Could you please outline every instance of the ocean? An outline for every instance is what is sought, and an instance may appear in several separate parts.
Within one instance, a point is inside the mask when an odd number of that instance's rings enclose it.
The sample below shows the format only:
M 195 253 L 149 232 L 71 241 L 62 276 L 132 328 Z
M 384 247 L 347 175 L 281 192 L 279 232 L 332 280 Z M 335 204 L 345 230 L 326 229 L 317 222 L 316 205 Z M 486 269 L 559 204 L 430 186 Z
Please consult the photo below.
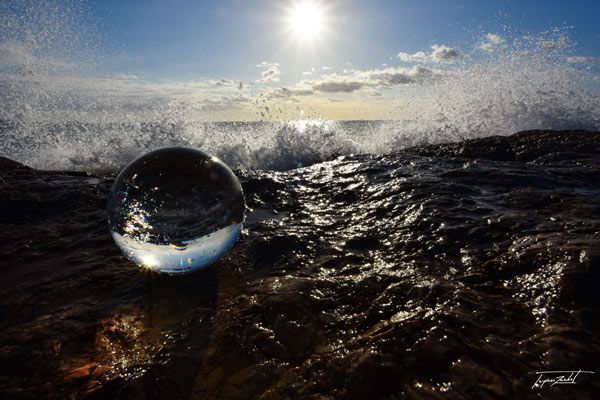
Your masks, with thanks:
M 0 136 L 2 140 L 1 155 L 37 168 L 101 172 L 114 172 L 129 161 L 149 151 L 168 146 L 184 146 L 201 149 L 219 157 L 233 169 L 294 169 L 298 163 L 307 165 L 339 155 L 358 154 L 391 154 L 412 146 L 510 134 L 523 130 L 538 129 L 571 130 L 575 129 L 600 130 L 600 83 L 597 79 L 597 68 L 577 62 L 567 29 L 557 28 L 531 36 L 516 36 L 512 43 L 487 56 L 468 59 L 451 69 L 436 71 L 436 78 L 419 88 L 400 88 L 398 93 L 405 99 L 382 120 L 356 120 L 350 111 L 345 120 L 329 120 L 316 110 L 293 110 L 294 117 L 282 118 L 292 105 L 267 94 L 254 97 L 255 120 L 235 120 L 236 104 L 250 101 L 244 91 L 233 95 L 224 103 L 209 99 L 197 100 L 193 83 L 177 85 L 98 76 L 98 71 L 90 71 L 90 63 L 59 64 L 54 56 L 36 53 L 36 46 L 18 40 L 6 41 L 0 45 L 3 57 L 0 67 Z M 229 107 L 230 122 L 217 121 Z

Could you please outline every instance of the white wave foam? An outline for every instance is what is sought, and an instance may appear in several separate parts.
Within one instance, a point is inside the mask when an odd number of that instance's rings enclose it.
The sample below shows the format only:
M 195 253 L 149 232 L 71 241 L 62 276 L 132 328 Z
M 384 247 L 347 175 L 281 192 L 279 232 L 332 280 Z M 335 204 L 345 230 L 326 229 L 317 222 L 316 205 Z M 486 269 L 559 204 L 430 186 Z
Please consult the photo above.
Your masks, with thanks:
M 137 79 L 91 77 L 82 72 L 91 64 L 93 45 L 89 48 L 91 34 L 78 2 L 64 0 L 70 7 L 54 9 L 49 2 L 21 0 L 19 4 L 36 10 L 24 21 L 11 20 L 9 10 L 2 9 L 0 36 L 0 154 L 37 168 L 71 170 L 114 171 L 135 157 L 158 148 L 177 145 L 202 149 L 219 157 L 233 168 L 292 169 L 300 162 L 304 165 L 340 154 L 359 153 L 391 153 L 408 146 L 492 135 L 505 135 L 527 129 L 579 129 L 600 130 L 600 85 L 589 65 L 573 62 L 573 47 L 565 30 L 553 30 L 536 35 L 505 37 L 495 34 L 482 35 L 482 39 L 470 53 L 462 51 L 453 64 L 426 83 L 421 82 L 411 89 L 425 112 L 406 119 L 391 121 L 311 121 L 216 123 L 197 118 L 198 111 L 210 112 L 211 107 L 222 107 L 216 102 L 198 106 L 194 101 L 194 91 L 186 88 L 186 84 L 165 86 L 141 82 Z M 65 38 L 77 31 L 88 32 L 85 44 L 74 44 Z M 257 99 L 240 97 L 229 102 L 233 114 L 238 102 L 249 102 Z
M 452 78 L 444 80 L 435 88 L 436 96 L 434 102 L 440 126 L 449 136 L 462 139 L 492 135 L 507 135 L 521 130 L 534 129 L 583 129 L 600 130 L 600 99 L 598 95 L 598 86 L 592 82 L 593 77 L 587 70 L 579 68 L 569 61 L 571 49 L 574 45 L 569 41 L 566 30 L 553 29 L 540 35 L 514 38 L 509 46 L 497 35 L 488 35 L 496 47 L 485 47 L 490 53 L 452 73 Z

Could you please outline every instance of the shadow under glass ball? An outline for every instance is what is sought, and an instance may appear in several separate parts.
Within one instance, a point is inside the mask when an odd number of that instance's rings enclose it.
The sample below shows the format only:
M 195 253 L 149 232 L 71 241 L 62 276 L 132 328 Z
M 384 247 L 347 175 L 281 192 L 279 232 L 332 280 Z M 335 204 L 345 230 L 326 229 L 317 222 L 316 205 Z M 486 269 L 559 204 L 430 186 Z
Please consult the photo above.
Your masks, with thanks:
M 175 147 L 157 150 L 142 156 L 127 165 L 118 175 L 114 181 L 108 201 L 109 224 L 112 236 L 125 255 L 137 263 L 153 270 L 172 274 L 193 272 L 217 260 L 231 248 L 241 231 L 244 218 L 245 203 L 241 186 L 233 172 L 220 160 L 201 151 L 187 148 Z

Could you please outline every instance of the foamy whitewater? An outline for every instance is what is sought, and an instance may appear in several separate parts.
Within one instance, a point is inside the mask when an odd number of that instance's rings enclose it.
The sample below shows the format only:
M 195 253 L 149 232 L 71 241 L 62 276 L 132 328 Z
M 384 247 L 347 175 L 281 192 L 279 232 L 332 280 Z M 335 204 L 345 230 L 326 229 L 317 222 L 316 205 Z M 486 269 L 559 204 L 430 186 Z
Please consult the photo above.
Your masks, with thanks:
M 45 169 L 113 172 L 132 159 L 148 151 L 167 146 L 189 146 L 215 154 L 232 168 L 286 170 L 343 154 L 388 154 L 410 146 L 494 135 L 507 135 L 525 129 L 600 129 L 600 103 L 597 70 L 573 61 L 576 45 L 569 40 L 568 29 L 553 29 L 535 34 L 511 33 L 509 38 L 489 44 L 495 46 L 494 52 L 485 53 L 475 47 L 461 62 L 449 66 L 439 74 L 439 78 L 413 90 L 426 111 L 421 115 L 381 121 L 342 121 L 312 120 L 233 122 L 210 122 L 197 117 L 199 108 L 205 111 L 211 106 L 197 104 L 191 95 L 171 92 L 158 85 L 119 78 L 103 77 L 98 66 L 108 62 L 96 52 L 98 36 L 82 5 L 72 2 L 59 2 L 63 7 L 55 10 L 50 3 L 24 1 L 16 5 L 1 5 L 0 58 L 0 154 L 37 168 Z M 13 11 L 16 6 L 29 9 L 26 20 L 19 20 Z

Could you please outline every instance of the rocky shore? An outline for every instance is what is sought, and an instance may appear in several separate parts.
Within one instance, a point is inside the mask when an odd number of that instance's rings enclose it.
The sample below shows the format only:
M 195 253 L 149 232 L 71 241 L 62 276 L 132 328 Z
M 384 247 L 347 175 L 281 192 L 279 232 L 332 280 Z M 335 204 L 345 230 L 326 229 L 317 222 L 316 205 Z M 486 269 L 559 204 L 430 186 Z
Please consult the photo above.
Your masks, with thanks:
M 232 250 L 220 261 L 194 275 L 159 276 L 138 268 L 120 254 L 107 229 L 106 199 L 114 177 L 80 173 L 35 170 L 3 157 L 0 163 L 0 399 L 115 399 L 402 399 L 600 398 L 600 301 L 596 291 L 600 284 L 600 132 L 526 131 L 507 137 L 495 137 L 407 149 L 398 155 L 346 156 L 293 171 L 238 171 L 248 208 L 244 232 Z M 594 371 L 577 375 L 574 384 L 536 385 L 540 371 Z

